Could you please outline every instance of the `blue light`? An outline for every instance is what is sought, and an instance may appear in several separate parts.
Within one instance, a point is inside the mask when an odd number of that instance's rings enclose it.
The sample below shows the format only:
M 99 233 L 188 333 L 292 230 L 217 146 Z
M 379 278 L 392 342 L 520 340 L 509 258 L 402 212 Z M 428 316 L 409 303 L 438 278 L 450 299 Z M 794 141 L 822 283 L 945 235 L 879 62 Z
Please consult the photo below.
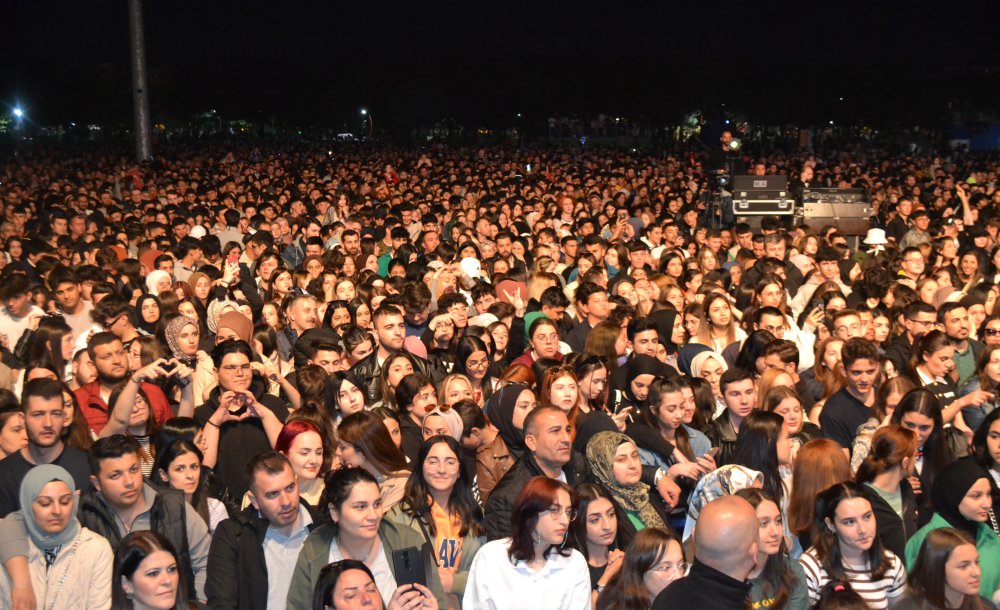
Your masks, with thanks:
M 14 116 L 18 118 L 23 118 L 24 114 L 23 110 L 19 107 L 14 107 L 13 112 Z

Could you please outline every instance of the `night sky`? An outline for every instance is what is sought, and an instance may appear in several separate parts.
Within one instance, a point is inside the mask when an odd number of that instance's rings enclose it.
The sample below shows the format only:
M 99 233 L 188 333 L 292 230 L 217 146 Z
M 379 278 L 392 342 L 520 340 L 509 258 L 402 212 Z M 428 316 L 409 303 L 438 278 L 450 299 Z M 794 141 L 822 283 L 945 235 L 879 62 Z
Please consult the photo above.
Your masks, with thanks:
M 1000 56 L 994 3 L 934 3 L 929 10 L 904 2 L 804 2 L 799 3 L 674 1 L 639 3 L 509 2 L 327 2 L 202 0 L 196 1 L 147 0 L 144 8 L 153 118 L 175 120 L 213 108 L 226 118 L 337 125 L 367 106 L 379 118 L 401 128 L 451 117 L 467 125 L 505 126 L 520 112 L 526 121 L 542 123 L 551 113 L 610 113 L 675 123 L 689 110 L 717 111 L 723 104 L 761 122 L 868 122 L 879 124 L 940 121 L 948 101 L 964 100 L 978 107 L 1000 107 Z M 131 121 L 127 2 L 123 0 L 4 0 L 0 38 L 0 102 L 20 102 L 37 123 Z

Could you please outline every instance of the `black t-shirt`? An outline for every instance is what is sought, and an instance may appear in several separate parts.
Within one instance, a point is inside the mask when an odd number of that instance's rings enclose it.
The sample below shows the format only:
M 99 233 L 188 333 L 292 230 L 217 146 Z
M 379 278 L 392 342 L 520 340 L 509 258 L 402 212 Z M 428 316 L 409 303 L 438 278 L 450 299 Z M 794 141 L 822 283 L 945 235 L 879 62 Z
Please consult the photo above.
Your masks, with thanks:
M 820 416 L 820 425 L 824 434 L 829 438 L 837 442 L 846 449 L 851 449 L 859 427 L 871 417 L 872 411 L 844 388 L 836 393 L 825 403 Z
M 21 508 L 19 495 L 21 483 L 26 474 L 37 465 L 26 460 L 19 450 L 0 461 L 0 518 L 5 517 L 9 514 Z M 88 462 L 87 454 L 79 449 L 66 446 L 60 456 L 51 463 L 67 470 L 73 478 L 77 490 L 81 492 L 90 491 L 92 487 Z

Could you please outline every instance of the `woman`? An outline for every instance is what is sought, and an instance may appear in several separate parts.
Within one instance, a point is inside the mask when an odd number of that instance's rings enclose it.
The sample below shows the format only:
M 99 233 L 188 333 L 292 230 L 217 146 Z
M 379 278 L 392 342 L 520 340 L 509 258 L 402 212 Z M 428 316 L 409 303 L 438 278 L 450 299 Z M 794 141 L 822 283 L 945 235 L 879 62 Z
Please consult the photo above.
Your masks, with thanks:
M 542 380 L 539 397 L 540 406 L 553 406 L 566 413 L 571 425 L 576 428 L 578 419 L 580 415 L 579 396 L 579 388 L 576 375 L 572 367 L 567 365 L 559 365 L 547 369 Z
M 567 363 L 571 365 L 578 381 L 578 401 L 581 412 L 586 413 L 593 411 L 603 411 L 607 403 L 608 379 L 608 368 L 603 359 L 593 354 L 584 353 L 580 354 L 573 354 L 567 358 Z
M 19 402 L 9 391 L 3 391 L 10 395 L 10 402 L 0 407 L 0 460 L 27 446 L 27 435 L 24 423 L 24 417 Z
M 527 449 L 524 442 L 523 424 L 529 412 L 537 406 L 535 394 L 529 387 L 516 383 L 501 387 L 493 394 L 485 410 L 491 424 L 496 427 L 498 433 L 492 442 L 479 448 L 476 453 L 476 478 L 483 506 L 490 494 L 500 480 Z
M 767 493 L 780 507 L 783 515 L 787 514 L 790 482 L 791 454 L 791 442 L 783 419 L 780 415 L 764 411 L 753 411 L 744 420 L 739 430 L 735 447 L 731 462 L 761 472 L 763 476 L 763 488 Z
M 686 398 L 683 391 L 688 385 L 675 378 L 655 378 L 648 389 L 648 408 L 641 413 L 638 422 L 628 424 L 627 433 L 636 440 L 643 463 L 661 468 L 675 481 L 685 479 L 691 482 L 697 481 L 702 475 L 715 469 L 716 464 L 711 454 L 711 443 L 703 433 L 683 424 Z M 664 456 L 658 446 L 648 443 L 639 429 L 640 425 L 652 430 L 670 451 Z
M 112 573 L 113 553 L 107 539 L 81 526 L 77 518 L 78 500 L 74 480 L 68 472 L 60 466 L 44 464 L 32 468 L 22 479 L 19 490 L 21 510 L 28 540 L 28 571 L 38 608 L 103 610 L 110 606 L 112 597 Z M 6 571 L 0 569 L 0 598 L 5 606 L 11 602 L 14 589 Z
M 987 399 L 986 392 L 976 391 L 959 398 L 955 385 L 951 378 L 951 374 L 955 367 L 956 352 L 950 338 L 941 330 L 933 330 L 916 339 L 910 358 L 911 378 L 917 386 L 928 390 L 934 394 L 940 404 L 944 423 L 952 423 L 961 430 L 971 432 L 962 419 L 961 412 L 966 407 L 981 404 Z
M 642 466 L 635 442 L 628 436 L 619 432 L 606 432 L 598 432 L 587 444 L 586 455 L 594 480 L 606 489 L 613 499 L 616 506 L 627 517 L 619 525 L 624 543 L 630 542 L 637 532 L 647 527 L 667 528 L 669 511 L 658 493 L 650 493 L 649 486 L 641 482 Z
M 201 334 L 198 320 L 181 315 L 170 320 L 165 327 L 164 333 L 171 357 L 191 368 L 195 368 L 199 357 L 210 358 L 206 352 L 199 352 Z
M 424 418 L 437 407 L 437 396 L 433 381 L 422 373 L 406 375 L 398 384 L 395 393 L 395 400 L 401 420 L 400 425 L 402 437 L 402 447 L 403 453 L 409 461 L 414 461 L 423 442 L 422 427 Z
M 466 607 L 516 610 L 534 608 L 558 610 L 583 610 L 591 608 L 591 592 L 590 579 L 586 561 L 578 551 L 564 548 L 570 525 L 576 515 L 576 492 L 565 483 L 540 476 L 530 480 L 516 498 L 511 513 L 512 537 L 489 542 L 481 548 L 472 565 L 463 603 Z
M 67 384 L 63 382 L 62 397 L 65 415 L 64 424 L 61 435 L 63 442 L 68 446 L 73 447 L 85 452 L 89 452 L 95 438 L 87 423 L 85 416 L 79 407 L 76 395 Z
M 772 388 L 783 387 L 794 389 L 794 382 L 788 372 L 782 369 L 776 368 L 769 368 L 761 375 L 757 384 L 758 388 L 758 408 L 763 408 L 764 401 L 768 393 Z
M 929 533 L 937 528 L 952 528 L 962 531 L 974 541 L 979 554 L 979 562 L 982 568 L 982 578 L 979 590 L 980 594 L 992 599 L 1000 586 L 1000 538 L 991 523 L 992 492 L 989 474 L 972 460 L 963 459 L 951 463 L 940 473 L 931 492 L 934 512 L 928 523 L 915 533 L 906 544 L 906 560 L 908 568 L 913 569 L 919 551 Z
M 904 376 L 898 376 L 883 382 L 877 389 L 871 417 L 859 427 L 851 452 L 851 469 L 856 472 L 870 451 L 871 441 L 874 432 L 881 427 L 890 423 L 895 410 L 905 395 L 916 388 L 909 378 Z
M 185 581 L 180 576 L 177 554 L 170 542 L 159 533 L 147 530 L 129 533 L 121 541 L 114 557 L 114 571 L 112 579 L 112 591 L 111 610 L 189 610 Z
M 47 317 L 40 320 L 36 329 L 31 333 L 26 333 L 21 337 L 28 337 L 28 351 L 20 358 L 26 362 L 44 360 L 52 363 L 57 371 L 61 372 L 60 381 L 68 381 L 72 379 L 72 368 L 71 363 L 73 358 L 75 345 L 73 338 L 73 331 L 62 318 Z M 19 352 L 15 346 L 15 353 Z
M 579 496 L 578 518 L 572 524 L 570 538 L 572 547 L 581 552 L 587 561 L 590 574 L 590 580 L 593 591 L 592 596 L 595 602 L 598 594 L 611 582 L 618 573 L 622 565 L 624 544 L 621 538 L 618 526 L 619 515 L 613 499 L 605 489 L 592 483 L 583 483 L 576 488 Z
M 640 416 L 648 407 L 648 390 L 655 377 L 666 377 L 669 373 L 668 366 L 653 357 L 646 355 L 634 355 L 624 369 L 624 377 L 619 377 L 620 373 L 612 378 L 620 380 L 621 386 L 614 389 L 610 398 L 611 403 L 609 410 L 616 422 L 629 422 Z
M 865 488 L 853 482 L 837 483 L 820 494 L 816 501 L 816 515 L 813 525 L 813 545 L 799 559 L 804 570 L 810 599 L 814 602 L 818 601 L 821 591 L 831 581 L 844 581 L 860 594 L 871 609 L 885 610 L 905 592 L 906 572 L 899 557 L 883 548 L 877 535 L 876 520 Z
M 898 556 L 905 556 L 905 541 L 917 530 L 917 503 L 907 478 L 914 461 L 918 442 L 914 433 L 897 425 L 890 425 L 878 429 L 873 436 L 871 450 L 857 472 L 856 481 L 871 489 L 872 506 L 875 513 L 878 535 L 884 547 Z
M 813 367 L 802 373 L 801 378 L 810 394 L 808 401 L 812 401 L 814 405 L 809 412 L 809 420 L 814 423 L 818 422 L 822 407 L 826 400 L 843 388 L 846 383 L 846 378 L 841 365 L 842 361 L 841 351 L 844 343 L 840 338 L 834 336 L 823 340 L 817 343 L 815 351 L 815 362 Z
M 403 378 L 414 373 L 416 369 L 412 358 L 407 352 L 399 352 L 387 358 L 383 364 L 378 380 L 378 384 L 382 400 L 373 406 L 385 406 L 395 410 L 399 410 L 395 400 L 395 392 L 398 385 Z
M 703 379 L 709 383 L 715 400 L 714 408 L 708 419 L 712 420 L 722 414 L 726 408 L 720 387 L 721 375 L 729 369 L 722 356 L 712 351 L 704 351 L 694 356 L 690 364 L 691 377 Z
M 337 430 L 339 438 L 337 457 L 343 465 L 362 469 L 369 473 L 379 484 L 382 494 L 381 505 L 388 511 L 403 498 L 406 481 L 410 473 L 410 468 L 404 456 L 392 440 L 386 427 L 382 422 L 382 418 L 370 412 L 363 411 L 344 418 Z
M 616 370 L 623 361 L 628 347 L 627 328 L 612 320 L 606 320 L 599 323 L 591 329 L 587 336 L 584 348 L 585 352 L 595 354 L 603 358 L 611 371 Z
M 314 423 L 300 419 L 292 419 L 283 425 L 273 449 L 287 457 L 297 480 L 300 498 L 313 508 L 318 507 L 323 492 L 324 456 L 324 445 L 322 433 Z
M 290 610 L 311 610 L 315 584 L 319 582 L 322 569 L 328 564 L 346 559 L 356 560 L 365 564 L 372 573 L 377 589 L 383 600 L 391 600 L 397 589 L 393 551 L 410 548 L 427 549 L 424 538 L 409 528 L 401 527 L 384 517 L 381 494 L 377 481 L 368 471 L 358 468 L 345 468 L 327 473 L 321 507 L 331 520 L 310 532 L 300 552 L 292 575 L 286 607 Z M 437 571 L 432 569 L 433 559 L 425 550 L 423 556 L 426 572 L 427 589 L 431 591 L 439 608 L 446 608 L 447 604 Z
M 386 518 L 412 530 L 424 538 L 434 551 L 438 573 L 445 593 L 449 595 L 450 607 L 459 608 L 473 559 L 485 539 L 481 528 L 482 512 L 472 493 L 472 488 L 461 465 L 461 446 L 452 437 L 434 436 L 423 443 L 406 487 L 404 499 L 388 513 Z
M 655 599 L 669 584 L 686 575 L 688 566 L 684 559 L 683 548 L 676 536 L 665 530 L 654 528 L 648 528 L 638 533 L 627 549 L 623 559 L 623 564 L 618 574 L 598 596 L 595 606 L 598 610 L 650 610 Z
M 229 517 L 226 506 L 213 492 L 213 479 L 210 469 L 203 467 L 203 453 L 191 441 L 184 439 L 177 439 L 168 443 L 158 450 L 152 481 L 184 492 L 185 498 L 205 521 L 209 528 L 210 533 L 214 533 L 218 524 Z
M 272 272 L 269 290 L 265 296 L 267 300 L 273 301 L 277 303 L 283 303 L 284 299 L 293 291 L 294 281 L 291 271 L 284 267 L 280 267 Z
M 529 367 L 536 361 L 545 358 L 549 359 L 562 360 L 562 355 L 559 351 L 560 336 L 558 327 L 554 321 L 547 317 L 539 317 L 530 324 L 528 331 L 529 348 L 524 353 L 513 360 L 511 364 L 522 364 Z
M 169 291 L 172 284 L 172 278 L 168 272 L 161 270 L 153 270 L 147 275 L 145 284 L 148 294 L 154 297 L 158 296 Z M 138 302 L 135 309 L 140 310 Z
M 773 412 L 783 417 L 787 432 L 792 442 L 792 457 L 794 462 L 794 457 L 800 447 L 811 440 L 822 437 L 822 433 L 818 426 L 807 421 L 799 396 L 791 386 L 775 385 L 765 394 L 761 410 L 767 412 Z
M 366 386 L 355 374 L 347 371 L 338 371 L 331 374 L 325 386 L 324 403 L 327 416 L 336 427 L 344 417 L 365 410 L 367 401 Z
M 984 418 L 995 409 L 1000 401 L 1000 345 L 992 345 L 982 350 L 976 361 L 977 374 L 958 391 L 959 400 L 979 390 L 983 390 L 992 394 L 995 398 L 983 401 L 980 405 L 971 404 L 963 407 L 961 411 L 962 418 L 966 426 L 973 431 L 977 431 Z
M 445 406 L 450 406 L 462 400 L 474 400 L 475 393 L 473 389 L 472 383 L 466 375 L 460 374 L 450 374 L 443 379 L 438 386 L 437 394 L 438 400 L 438 404 Z
M 792 487 L 789 495 L 788 530 L 797 537 L 802 549 L 811 546 L 812 525 L 815 520 L 816 498 L 820 492 L 842 482 L 853 480 L 853 475 L 848 461 L 838 443 L 829 439 L 821 438 L 806 443 L 798 452 L 793 466 Z
M 471 383 L 473 391 L 473 399 L 482 407 L 495 389 L 496 381 L 489 372 L 491 358 L 489 350 L 482 340 L 473 336 L 466 336 L 459 340 L 456 349 L 455 364 L 451 373 L 465 375 Z
M 752 586 L 748 596 L 752 607 L 773 610 L 785 609 L 792 610 L 806 610 L 810 607 L 809 596 L 805 582 L 805 576 L 801 564 L 789 558 L 784 533 L 784 521 L 779 506 L 765 491 L 755 488 L 739 489 L 735 494 L 749 502 L 755 509 L 760 528 L 759 535 L 760 540 L 756 566 L 748 578 Z
M 357 608 L 370 608 L 374 610 L 414 610 L 418 608 L 435 608 L 436 604 L 432 592 L 421 584 L 410 584 L 397 587 L 388 602 L 383 602 L 375 583 L 375 578 L 368 566 L 362 562 L 350 559 L 344 559 L 327 565 L 322 568 L 313 595 L 312 610 L 353 610 Z
M 994 606 L 992 600 L 980 594 L 980 586 L 985 570 L 980 564 L 978 551 L 974 539 L 964 532 L 953 528 L 940 528 L 930 532 L 924 540 L 908 576 L 908 592 L 896 608 L 903 610 L 991 610 Z
M 729 344 L 741 342 L 747 337 L 746 333 L 736 325 L 728 295 L 717 293 L 713 293 L 705 298 L 702 304 L 703 310 L 701 321 L 697 334 L 693 337 L 691 342 L 708 346 L 714 351 L 721 354 Z
M 160 302 L 155 293 L 151 293 L 139 297 L 136 301 L 135 307 L 138 323 L 135 327 L 142 333 L 148 335 L 156 335 L 161 317 L 161 309 Z
M 973 457 L 978 464 L 991 475 L 994 481 L 994 488 L 1000 487 L 1000 409 L 989 414 L 979 427 L 973 439 L 973 446 L 974 450 Z M 1000 503 L 998 499 L 1000 492 L 995 491 L 994 496 L 995 511 L 1000 510 Z

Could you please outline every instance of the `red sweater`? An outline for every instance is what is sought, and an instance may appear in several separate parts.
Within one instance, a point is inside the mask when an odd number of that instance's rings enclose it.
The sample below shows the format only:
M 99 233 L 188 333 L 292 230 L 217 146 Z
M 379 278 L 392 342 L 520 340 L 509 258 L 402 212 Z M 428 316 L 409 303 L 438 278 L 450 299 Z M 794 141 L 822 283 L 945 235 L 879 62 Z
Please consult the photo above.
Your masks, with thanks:
M 101 396 L 99 381 L 94 381 L 76 390 L 75 395 L 80 408 L 86 419 L 90 429 L 99 434 L 108 422 L 110 411 L 108 406 Z M 160 388 L 152 384 L 144 383 L 140 387 L 148 398 L 153 415 L 158 427 L 174 415 L 164 394 Z

